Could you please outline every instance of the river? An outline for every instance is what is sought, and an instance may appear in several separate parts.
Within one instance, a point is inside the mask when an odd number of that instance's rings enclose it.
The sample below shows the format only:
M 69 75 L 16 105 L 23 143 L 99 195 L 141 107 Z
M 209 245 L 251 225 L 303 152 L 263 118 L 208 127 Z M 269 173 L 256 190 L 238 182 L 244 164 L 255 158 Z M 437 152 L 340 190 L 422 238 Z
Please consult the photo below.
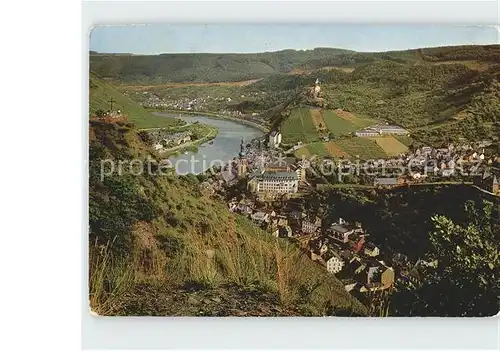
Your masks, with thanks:
M 202 172 L 214 165 L 218 165 L 225 164 L 237 156 L 240 150 L 241 139 L 243 138 L 246 143 L 253 139 L 263 135 L 262 131 L 251 126 L 235 122 L 228 120 L 212 118 L 208 116 L 184 115 L 185 116 L 174 117 L 184 121 L 193 123 L 198 122 L 216 127 L 219 130 L 217 136 L 210 142 L 198 146 L 198 152 L 188 152 L 175 157 L 171 157 L 170 159 L 178 174 L 185 174 L 192 173 L 197 174 Z M 172 117 L 172 114 L 161 114 L 157 114 Z

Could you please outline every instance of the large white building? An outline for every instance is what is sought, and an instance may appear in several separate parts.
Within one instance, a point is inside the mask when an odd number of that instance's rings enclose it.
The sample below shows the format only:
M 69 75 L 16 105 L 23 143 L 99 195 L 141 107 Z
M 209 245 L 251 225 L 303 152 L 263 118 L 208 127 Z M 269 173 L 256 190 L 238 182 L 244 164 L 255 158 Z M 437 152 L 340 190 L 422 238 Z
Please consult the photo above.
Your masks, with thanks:
M 256 190 L 258 193 L 262 193 L 266 192 L 279 194 L 292 193 L 296 193 L 298 190 L 298 186 L 299 178 L 296 172 L 265 172 L 256 179 L 257 183 Z
M 272 131 L 269 135 L 269 142 L 268 140 L 269 147 L 273 147 L 271 148 L 277 147 L 280 145 L 282 138 L 282 134 L 278 131 Z
M 384 135 L 408 135 L 409 133 L 408 131 L 398 126 L 390 125 L 375 125 L 355 132 L 355 135 L 359 137 L 372 137 Z

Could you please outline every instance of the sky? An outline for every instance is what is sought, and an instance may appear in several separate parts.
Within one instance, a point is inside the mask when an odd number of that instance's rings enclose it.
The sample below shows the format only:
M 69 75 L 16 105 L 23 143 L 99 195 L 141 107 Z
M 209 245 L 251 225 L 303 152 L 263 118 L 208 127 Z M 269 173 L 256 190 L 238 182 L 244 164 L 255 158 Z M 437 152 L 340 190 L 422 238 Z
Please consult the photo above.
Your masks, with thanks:
M 500 32 L 494 27 L 469 26 L 397 25 L 329 25 L 322 24 L 306 25 L 302 24 L 284 25 L 245 25 L 231 24 L 209 25 L 192 24 L 180 25 L 152 24 L 150 25 L 104 26 L 97 27 L 91 32 L 90 50 L 107 53 L 157 54 L 162 53 L 245 53 L 272 51 L 287 49 L 311 49 L 317 47 L 333 47 L 367 52 L 411 49 L 412 48 L 473 44 L 500 44 Z

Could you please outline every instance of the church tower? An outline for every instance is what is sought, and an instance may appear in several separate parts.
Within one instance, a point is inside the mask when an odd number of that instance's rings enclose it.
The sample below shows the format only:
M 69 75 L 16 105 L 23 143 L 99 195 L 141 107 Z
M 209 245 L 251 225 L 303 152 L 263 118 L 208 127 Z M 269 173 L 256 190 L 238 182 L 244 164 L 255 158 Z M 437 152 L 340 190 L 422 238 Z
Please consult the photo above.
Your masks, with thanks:
M 247 168 L 247 162 L 245 153 L 244 148 L 244 140 L 242 139 L 241 141 L 239 157 L 238 164 L 238 176 L 239 178 L 243 178 L 246 176 Z

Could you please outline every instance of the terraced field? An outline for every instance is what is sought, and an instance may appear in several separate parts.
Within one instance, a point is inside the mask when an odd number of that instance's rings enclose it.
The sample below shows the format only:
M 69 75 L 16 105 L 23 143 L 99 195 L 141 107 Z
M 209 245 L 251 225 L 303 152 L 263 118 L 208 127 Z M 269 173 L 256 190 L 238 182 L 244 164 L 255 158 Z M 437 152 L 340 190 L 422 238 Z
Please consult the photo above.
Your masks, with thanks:
M 408 151 L 408 147 L 393 136 L 382 136 L 380 137 L 372 137 L 368 138 L 378 144 L 384 151 L 388 156 L 395 156 L 399 155 Z

